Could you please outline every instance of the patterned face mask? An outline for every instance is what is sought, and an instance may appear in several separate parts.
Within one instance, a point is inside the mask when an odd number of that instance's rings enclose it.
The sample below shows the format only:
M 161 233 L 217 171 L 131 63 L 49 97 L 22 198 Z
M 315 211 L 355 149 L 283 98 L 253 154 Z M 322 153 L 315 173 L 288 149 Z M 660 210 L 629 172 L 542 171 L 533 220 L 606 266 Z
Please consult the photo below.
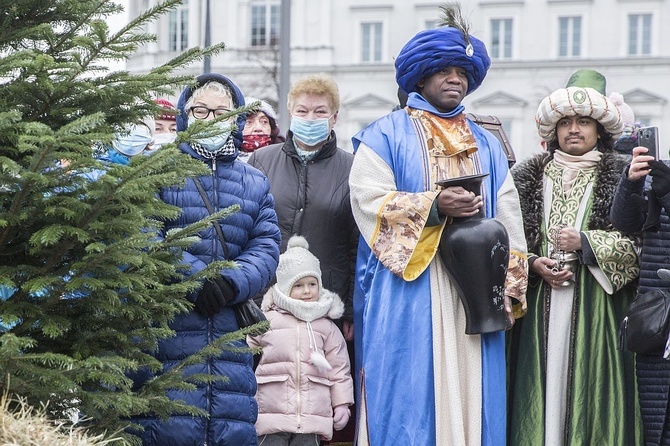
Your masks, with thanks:
M 271 144 L 271 139 L 270 135 L 266 134 L 251 134 L 243 136 L 243 141 L 241 149 L 246 152 L 252 152 L 259 148 L 264 147 Z

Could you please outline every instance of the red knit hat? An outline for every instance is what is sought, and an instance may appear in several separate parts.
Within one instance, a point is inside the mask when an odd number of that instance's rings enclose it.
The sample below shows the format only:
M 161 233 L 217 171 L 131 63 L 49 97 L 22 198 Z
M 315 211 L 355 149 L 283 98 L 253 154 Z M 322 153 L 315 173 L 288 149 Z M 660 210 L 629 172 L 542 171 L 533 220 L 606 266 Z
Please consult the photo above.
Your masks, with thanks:
M 177 111 L 174 105 L 169 101 L 165 99 L 155 99 L 154 102 L 161 106 L 163 110 L 160 114 L 155 117 L 155 119 L 160 120 L 167 120 L 176 121 L 176 117 Z

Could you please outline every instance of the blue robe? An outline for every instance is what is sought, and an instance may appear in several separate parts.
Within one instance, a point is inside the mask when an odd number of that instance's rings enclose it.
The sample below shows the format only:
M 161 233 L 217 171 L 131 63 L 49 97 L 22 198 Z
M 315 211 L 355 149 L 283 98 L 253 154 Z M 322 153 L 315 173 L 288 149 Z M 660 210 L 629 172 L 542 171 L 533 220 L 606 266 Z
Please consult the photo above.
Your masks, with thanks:
M 436 445 L 436 430 L 431 309 L 430 268 L 426 268 L 415 280 L 408 281 L 391 272 L 372 251 L 367 241 L 362 238 L 359 246 L 354 299 L 356 368 L 359 374 L 357 392 L 365 394 L 368 437 L 371 445 Z M 406 110 L 399 110 L 376 121 L 353 138 L 355 151 L 362 142 L 374 151 L 393 172 L 398 192 L 421 193 L 436 189 L 430 182 L 426 160 L 418 141 L 414 126 Z M 504 332 L 481 335 L 482 377 L 482 445 L 504 445 L 506 418 Z M 468 121 L 477 144 L 482 172 L 490 173 L 483 183 L 486 217 L 495 217 L 497 193 L 508 175 L 508 162 L 499 142 L 491 133 Z M 432 258 L 431 263 L 439 260 Z

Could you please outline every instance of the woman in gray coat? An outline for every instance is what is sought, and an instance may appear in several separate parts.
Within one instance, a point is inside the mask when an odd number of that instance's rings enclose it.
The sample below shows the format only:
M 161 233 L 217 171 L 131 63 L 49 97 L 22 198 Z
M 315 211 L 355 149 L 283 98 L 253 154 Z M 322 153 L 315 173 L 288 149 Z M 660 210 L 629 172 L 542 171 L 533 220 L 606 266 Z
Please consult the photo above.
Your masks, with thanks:
M 343 334 L 347 340 L 353 339 L 352 309 L 353 281 L 358 235 L 350 204 L 348 179 L 354 155 L 337 147 L 337 140 L 333 128 L 337 120 L 340 103 L 338 88 L 332 79 L 324 75 L 313 75 L 300 80 L 293 85 L 288 95 L 288 110 L 291 116 L 290 130 L 284 143 L 272 145 L 256 150 L 249 159 L 248 163 L 262 171 L 269 179 L 282 238 L 281 253 L 286 250 L 287 242 L 292 235 L 305 236 L 314 255 L 321 260 L 324 287 L 338 294 L 346 304 L 342 324 Z

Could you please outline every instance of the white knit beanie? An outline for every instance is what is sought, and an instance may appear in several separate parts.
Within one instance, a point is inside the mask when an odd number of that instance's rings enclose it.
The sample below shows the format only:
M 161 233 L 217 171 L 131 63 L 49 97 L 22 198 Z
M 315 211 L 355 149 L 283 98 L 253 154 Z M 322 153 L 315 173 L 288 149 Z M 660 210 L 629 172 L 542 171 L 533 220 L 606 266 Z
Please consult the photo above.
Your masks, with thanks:
M 277 122 L 277 115 L 275 111 L 272 107 L 268 102 L 264 100 L 251 97 L 245 97 L 245 105 L 250 105 L 256 102 L 260 102 L 260 107 L 259 105 L 258 111 L 265 113 L 267 116 Z
M 278 267 L 276 273 L 278 289 L 287 296 L 289 296 L 294 283 L 303 278 L 309 276 L 317 278 L 320 290 L 322 287 L 320 263 L 318 259 L 308 250 L 309 246 L 307 241 L 304 237 L 295 235 L 291 237 L 288 242 L 286 251 L 280 255 Z

